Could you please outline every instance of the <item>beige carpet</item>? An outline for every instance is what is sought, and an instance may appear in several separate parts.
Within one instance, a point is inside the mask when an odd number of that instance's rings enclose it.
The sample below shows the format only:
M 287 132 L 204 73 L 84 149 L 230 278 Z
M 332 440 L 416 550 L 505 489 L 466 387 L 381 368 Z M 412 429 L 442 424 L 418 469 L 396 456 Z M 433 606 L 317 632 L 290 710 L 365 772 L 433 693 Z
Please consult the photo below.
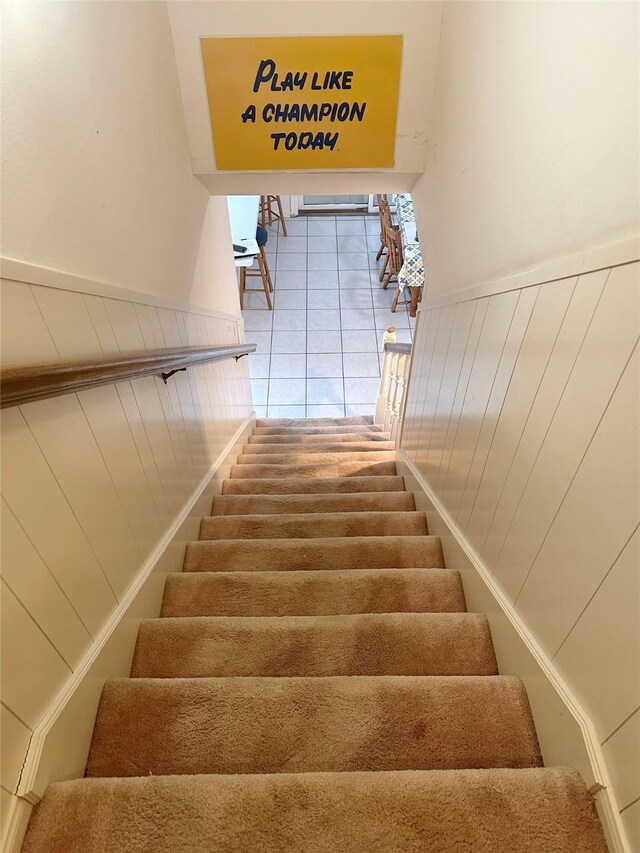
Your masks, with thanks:
M 499 676 L 487 618 L 467 611 L 459 574 L 445 568 L 442 550 L 397 473 L 388 437 L 365 418 L 259 421 L 200 529 L 200 540 L 187 545 L 182 573 L 167 576 L 161 617 L 141 622 L 130 677 L 108 680 L 101 696 L 85 779 L 51 785 L 31 818 L 24 853 L 193 853 L 574 853 L 606 853 L 606 844 L 590 797 L 578 775 L 566 768 L 544 768 L 524 685 L 517 676 Z

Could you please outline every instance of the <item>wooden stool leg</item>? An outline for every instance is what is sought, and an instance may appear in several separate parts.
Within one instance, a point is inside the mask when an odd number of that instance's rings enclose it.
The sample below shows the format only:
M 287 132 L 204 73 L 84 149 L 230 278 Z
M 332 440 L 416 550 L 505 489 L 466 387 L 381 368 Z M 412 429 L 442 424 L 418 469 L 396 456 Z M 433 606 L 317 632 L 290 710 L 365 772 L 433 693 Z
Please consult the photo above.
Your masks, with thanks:
M 267 196 L 261 195 L 260 198 L 260 207 L 259 224 L 263 227 L 265 227 L 267 207 Z
M 272 302 L 270 294 L 268 271 L 263 254 L 262 253 L 258 255 L 258 262 L 264 290 L 269 310 L 272 310 Z
M 244 306 L 244 299 L 246 283 L 246 267 L 240 267 L 240 288 L 239 286 L 240 293 L 240 304 L 241 310 Z
M 265 251 L 263 245 L 260 248 L 260 253 L 263 259 L 270 291 L 272 292 L 274 288 L 272 279 Z
M 421 287 L 410 287 L 411 294 L 410 311 L 410 317 L 416 317 L 417 311 L 417 307 L 421 294 Z
M 286 238 L 288 236 L 287 231 L 284 214 L 283 215 L 283 210 L 280 196 L 276 194 L 275 198 L 278 208 L 280 221 L 281 221 L 283 234 Z

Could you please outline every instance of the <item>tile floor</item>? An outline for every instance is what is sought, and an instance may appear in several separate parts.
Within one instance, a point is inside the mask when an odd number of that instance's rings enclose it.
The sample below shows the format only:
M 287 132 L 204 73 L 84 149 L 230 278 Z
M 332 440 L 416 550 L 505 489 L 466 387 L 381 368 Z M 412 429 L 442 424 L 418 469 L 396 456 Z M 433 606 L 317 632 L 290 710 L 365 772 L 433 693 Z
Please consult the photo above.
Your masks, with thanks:
M 259 417 L 338 417 L 373 413 L 377 394 L 382 357 L 381 352 L 384 331 L 389 324 L 397 327 L 397 341 L 411 341 L 414 325 L 406 306 L 399 306 L 395 315 L 389 311 L 395 289 L 392 284 L 385 292 L 377 279 L 380 266 L 375 259 L 379 244 L 379 221 L 377 216 L 298 217 L 287 221 L 288 236 L 284 237 L 278 227 L 270 228 L 267 253 L 274 283 L 274 311 L 267 310 L 264 293 L 246 294 L 243 313 L 246 340 L 257 343 L 257 352 L 249 357 L 255 408 Z M 249 281 L 251 287 L 260 287 L 260 280 L 254 278 Z

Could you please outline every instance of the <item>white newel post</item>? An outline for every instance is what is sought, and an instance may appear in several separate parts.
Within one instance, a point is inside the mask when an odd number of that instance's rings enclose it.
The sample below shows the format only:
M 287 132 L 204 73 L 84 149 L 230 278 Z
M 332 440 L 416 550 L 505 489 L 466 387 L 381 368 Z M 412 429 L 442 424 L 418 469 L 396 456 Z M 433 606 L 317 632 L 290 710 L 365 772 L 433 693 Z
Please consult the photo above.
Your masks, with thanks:
M 378 426 L 383 426 L 388 401 L 390 394 L 390 380 L 392 357 L 392 353 L 384 352 L 382 371 L 374 418 L 374 423 Z M 394 343 L 396 340 L 396 329 L 392 326 L 388 326 L 385 332 L 383 340 L 383 350 L 386 343 Z
M 409 357 L 404 355 L 399 355 L 393 399 L 391 418 L 390 439 L 395 440 L 397 434 L 401 423 L 403 411 L 403 402 L 405 386 L 405 379 Z
M 395 392 L 400 354 L 392 352 L 390 362 L 389 384 L 388 384 L 386 404 L 384 413 L 383 424 L 383 429 L 385 432 L 390 430 L 393 410 L 393 403 Z

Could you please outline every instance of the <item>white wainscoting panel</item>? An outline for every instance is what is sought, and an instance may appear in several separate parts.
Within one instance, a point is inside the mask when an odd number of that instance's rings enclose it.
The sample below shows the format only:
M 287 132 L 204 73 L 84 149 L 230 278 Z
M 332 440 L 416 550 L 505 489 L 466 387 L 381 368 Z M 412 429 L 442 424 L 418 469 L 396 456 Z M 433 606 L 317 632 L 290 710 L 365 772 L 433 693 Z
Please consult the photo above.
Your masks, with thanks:
M 607 761 L 617 803 L 626 824 L 638 812 L 633 807 L 640 795 L 640 669 L 638 524 L 640 516 L 638 406 L 640 379 L 638 348 L 640 306 L 639 263 L 635 262 L 487 295 L 460 294 L 460 301 L 425 302 L 417 324 L 401 447 L 453 521 L 457 531 L 489 573 L 547 657 L 559 671 L 593 725 Z

